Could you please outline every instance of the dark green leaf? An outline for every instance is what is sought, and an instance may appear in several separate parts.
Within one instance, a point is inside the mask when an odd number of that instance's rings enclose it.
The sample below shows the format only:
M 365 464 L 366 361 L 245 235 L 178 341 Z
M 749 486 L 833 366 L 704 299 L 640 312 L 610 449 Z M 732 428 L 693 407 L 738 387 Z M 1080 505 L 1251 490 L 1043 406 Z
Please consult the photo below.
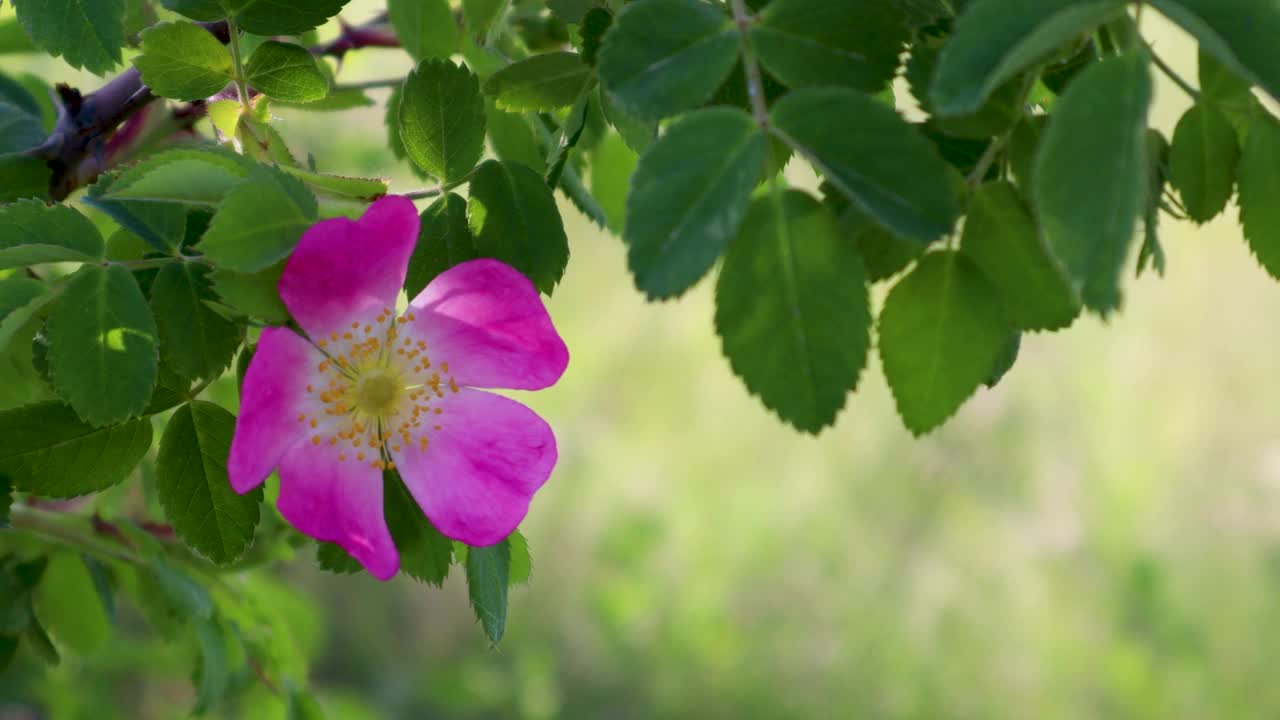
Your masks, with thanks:
M 910 85 L 912 93 L 920 103 L 923 110 L 933 115 L 929 123 L 946 134 L 960 137 L 984 139 L 1003 134 L 1022 116 L 1025 87 L 1025 75 L 1015 75 L 993 91 L 979 109 L 971 114 L 944 116 L 935 114 L 929 91 L 935 74 L 939 50 L 927 42 L 920 41 L 913 45 L 905 76 Z
M 998 289 L 1008 317 L 1017 328 L 1029 330 L 1055 330 L 1068 327 L 1079 313 L 1080 303 L 1060 263 L 1052 254 L 1038 231 L 1033 216 L 1011 184 L 1002 181 L 982 185 L 972 195 L 962 241 L 963 251 Z
M 142 54 L 132 60 L 141 74 L 143 81 L 156 95 L 186 101 L 200 100 L 217 93 L 234 80 L 234 68 L 231 56 L 226 47 L 203 28 L 192 23 L 184 21 L 160 24 L 141 32 Z
M 494 97 L 497 105 L 501 109 L 522 112 L 550 111 L 570 106 L 595 84 L 595 71 L 584 63 L 578 54 L 569 52 L 553 52 L 536 55 L 503 68 L 490 77 L 484 85 L 485 93 Z
M 574 24 L 582 22 L 587 12 L 593 8 L 604 4 L 604 0 L 547 0 L 547 5 L 549 9 L 566 23 Z
M 898 274 L 925 251 L 925 247 L 914 241 L 902 238 L 884 228 L 856 207 L 846 204 L 846 208 L 839 217 L 839 231 L 846 241 L 851 240 L 862 258 L 868 280 L 876 283 Z
M 230 0 L 234 5 L 240 8 L 236 16 L 238 25 L 247 32 L 262 36 L 297 35 L 316 28 L 338 13 L 350 0 Z
M 214 379 L 227 368 L 241 341 L 241 333 L 238 327 L 208 307 L 205 301 L 214 298 L 208 278 L 209 270 L 206 266 L 184 263 L 174 263 L 162 268 L 151 288 L 151 302 L 159 333 L 161 357 L 182 377 L 190 379 Z
M 233 11 L 243 6 L 247 0 L 160 0 L 161 4 L 168 9 L 198 21 L 214 21 L 228 17 L 228 10 Z
M 1199 42 L 1201 47 L 1251 83 L 1261 87 L 1274 98 L 1280 99 L 1280 62 L 1276 61 L 1275 41 L 1280 35 L 1280 7 L 1272 0 L 1152 0 L 1151 4 L 1194 36 Z
M 0 475 L 0 530 L 11 527 L 10 514 L 10 509 L 13 502 L 13 495 L 12 484 L 8 477 Z M 0 662 L 0 671 L 2 671 L 3 664 Z
M 990 377 L 1011 331 L 1004 316 L 997 290 L 967 258 L 955 252 L 936 252 L 925 255 L 911 272 L 896 284 L 886 299 L 878 324 L 879 346 L 884 373 L 906 427 L 918 437 L 942 424 Z
M 485 547 L 470 547 L 466 560 L 466 574 L 470 603 L 487 636 L 492 643 L 499 643 L 505 631 L 510 567 L 510 549 L 507 539 L 494 545 Z
M 305 230 L 316 221 L 317 207 L 314 195 L 296 177 L 275 169 L 259 168 L 251 174 L 249 180 L 230 192 L 216 213 L 200 245 L 206 257 L 222 269 L 246 273 L 258 272 L 286 258 L 296 245 Z
M 528 276 L 541 291 L 549 294 L 563 275 L 569 256 L 568 242 L 554 197 L 540 174 L 521 164 L 487 160 L 477 168 L 470 184 L 470 196 L 467 207 L 468 224 L 475 239 L 477 257 L 492 257 L 508 263 Z
M 1204 99 L 1217 105 L 1230 113 L 1239 113 L 1247 111 L 1257 102 L 1252 93 L 1250 83 L 1242 78 L 1218 60 L 1202 46 L 1198 52 L 1198 78 L 1201 92 Z
M 402 46 L 417 61 L 432 58 L 447 58 L 458 50 L 458 29 L 448 0 L 388 0 L 387 5 L 391 23 Z
M 295 44 L 267 40 L 254 51 L 245 68 L 248 84 L 269 97 L 291 102 L 306 103 L 322 99 L 329 93 L 329 80 L 317 65 L 316 60 L 308 50 Z
M 47 206 L 39 200 L 24 200 L 0 208 L 0 269 L 54 262 L 92 262 L 104 259 L 105 243 L 94 224 L 72 207 L 64 205 Z
M 1273 277 L 1280 278 L 1280 200 L 1280 137 L 1280 123 L 1268 115 L 1256 118 L 1250 129 L 1238 171 L 1240 213 L 1245 236 L 1252 251 L 1262 265 Z
M 1240 157 L 1240 149 L 1235 131 L 1229 118 L 1213 105 L 1201 102 L 1196 104 L 1182 116 L 1175 130 L 1169 156 L 1169 181 L 1180 194 L 1188 216 L 1197 223 L 1204 223 L 1216 216 L 1224 209 L 1234 189 L 1236 167 Z
M 864 94 L 852 90 L 833 88 L 815 88 L 793 91 L 775 105 L 771 114 L 775 131 L 792 148 L 803 155 L 862 210 L 899 236 L 926 244 L 951 231 L 959 210 L 943 161 L 934 147 L 920 136 L 891 109 Z
M 452 542 L 440 533 L 426 517 L 398 475 L 392 470 L 384 473 L 384 506 L 386 521 L 400 555 L 401 570 L 418 580 L 440 587 L 448 574 L 452 559 Z
M 11 102 L 6 98 L 0 98 L 0 155 L 21 152 L 38 146 L 46 139 L 46 133 L 39 116 Z
M 991 372 L 990 377 L 983 383 L 987 388 L 994 388 L 1006 376 L 1016 362 L 1021 347 L 1022 333 L 1016 330 L 1011 332 L 1004 347 L 996 361 L 996 365 Z
M 1061 260 L 1086 306 L 1105 316 L 1122 302 L 1119 281 L 1145 200 L 1148 174 L 1145 131 L 1152 90 L 1147 57 L 1141 52 L 1100 62 L 1084 71 L 1058 100 L 1042 141 L 1037 160 L 1034 191 L 1042 229 L 1054 255 Z M 1099 161 L 1105 158 L 1105 171 L 1100 171 Z
M 400 137 L 409 158 L 420 167 L 445 182 L 452 182 L 460 179 L 473 169 L 481 154 L 485 133 L 485 109 L 477 77 L 466 68 L 445 60 L 425 60 L 407 77 L 403 86 L 399 108 L 399 123 Z
M 432 279 L 449 268 L 478 256 L 476 241 L 468 225 L 466 200 L 454 193 L 449 193 L 433 202 L 421 215 L 420 235 L 408 267 L 405 284 L 405 288 L 410 297 L 416 297 Z
M 13 4 L 19 19 L 32 41 L 50 54 L 61 57 L 74 68 L 82 68 L 99 75 L 103 75 L 121 62 L 121 51 L 126 39 L 125 26 L 125 0 L 14 0 Z
M 738 108 L 705 109 L 687 115 L 671 126 L 640 158 L 631 182 L 624 239 L 629 247 L 628 262 L 637 286 L 651 298 L 671 298 L 685 292 L 708 271 L 736 234 L 750 201 L 750 194 L 763 173 L 767 143 L 764 133 L 749 116 Z
M 717 281 L 715 323 L 725 356 L 752 393 L 784 420 L 805 432 L 815 433 L 832 424 L 866 363 L 871 319 L 864 267 L 856 249 L 840 237 L 830 211 L 802 191 L 778 191 L 756 198 L 727 254 Z
M 219 268 L 212 273 L 211 278 L 216 292 L 224 304 L 249 316 L 262 319 L 270 323 L 283 324 L 289 320 L 289 314 L 278 294 L 277 288 L 284 266 L 283 262 L 256 273 L 239 273 Z
M 229 674 L 227 651 L 227 634 L 217 617 L 199 620 L 195 625 L 195 633 L 199 647 L 196 679 L 196 703 L 191 712 L 195 715 L 201 715 L 218 703 L 226 693 L 230 679 Z
M 15 488 L 47 497 L 72 497 L 104 489 L 120 482 L 131 472 L 150 447 L 152 434 L 150 420 L 142 419 L 115 426 L 96 428 L 80 420 L 70 407 L 56 402 L 47 402 L 0 412 L 0 471 L 7 475 Z
M 1158 235 L 1160 207 L 1163 202 L 1163 195 L 1167 180 L 1166 169 L 1170 147 L 1168 142 L 1158 130 L 1148 128 L 1146 134 L 1149 184 L 1148 184 L 1144 216 L 1144 238 L 1138 259 L 1137 274 L 1141 275 L 1148 266 L 1153 266 L 1158 274 L 1163 275 L 1166 267 L 1166 257 Z
M 580 32 L 582 39 L 582 51 L 583 61 L 592 67 L 596 66 L 604 35 L 612 25 L 613 15 L 608 9 L 596 7 L 589 10 L 583 17 Z
M 85 203 L 103 212 L 126 229 L 135 234 L 153 248 L 167 254 L 173 252 L 184 239 L 186 224 L 187 208 L 177 203 L 154 203 L 143 201 L 112 200 L 104 197 L 118 180 L 119 175 L 104 175 L 94 185 L 90 186 L 84 198 Z
M 793 88 L 812 85 L 843 85 L 870 92 L 881 90 L 892 77 L 898 65 L 898 56 L 909 33 L 901 14 L 881 0 L 772 0 L 760 15 L 760 22 L 751 27 L 750 38 L 765 68 L 785 84 Z
M 627 4 L 617 16 L 599 54 L 598 69 L 603 85 L 625 109 L 640 119 L 655 120 L 698 106 L 710 98 L 729 73 L 738 57 L 741 42 L 740 33 L 726 14 L 711 4 L 694 0 L 638 0 Z
M 359 561 L 352 557 L 338 544 L 329 542 L 318 542 L 316 552 L 317 563 L 321 569 L 337 574 L 353 574 L 361 572 L 363 568 Z
M 25 198 L 44 198 L 48 197 L 52 171 L 42 159 L 20 155 L 0 155 L 0 203 L 6 203 Z
M 51 311 L 47 325 L 50 370 L 55 390 L 89 423 L 100 426 L 114 424 L 139 415 L 146 406 L 156 382 L 158 358 L 156 325 L 146 299 L 128 270 L 120 266 L 84 265 L 72 276 Z
M 601 87 L 600 91 L 601 103 L 601 110 L 608 123 L 614 127 L 627 145 L 636 153 L 642 153 L 657 137 L 657 122 L 641 120 L 622 109 L 613 98 L 612 94 Z

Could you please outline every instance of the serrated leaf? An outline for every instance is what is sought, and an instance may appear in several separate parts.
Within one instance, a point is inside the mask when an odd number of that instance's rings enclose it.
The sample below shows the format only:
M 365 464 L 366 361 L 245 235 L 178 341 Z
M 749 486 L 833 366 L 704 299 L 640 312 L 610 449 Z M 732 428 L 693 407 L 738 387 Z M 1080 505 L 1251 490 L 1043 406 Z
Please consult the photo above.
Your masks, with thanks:
M 528 276 L 541 292 L 550 294 L 563 274 L 569 258 L 568 242 L 554 197 L 541 175 L 521 164 L 489 160 L 477 167 L 470 183 L 470 195 L 467 207 L 468 224 L 475 239 L 476 256 L 500 259 Z
M 141 32 L 142 54 L 132 60 L 145 84 L 158 95 L 179 100 L 192 101 L 206 98 L 219 92 L 234 80 L 234 65 L 228 49 L 205 29 L 190 22 L 181 21 L 160 24 Z
M 151 444 L 152 430 L 150 420 L 142 419 L 115 426 L 95 427 L 81 420 L 70 407 L 58 402 L 45 402 L 0 412 L 0 472 L 7 476 L 17 489 L 47 497 L 72 497 L 104 489 L 124 480 L 146 453 Z
M 1080 310 L 1080 303 L 1061 264 L 1052 254 L 1039 232 L 1034 218 L 1011 183 L 1000 181 L 986 184 L 978 188 L 971 198 L 962 241 L 962 250 L 997 288 L 1010 321 L 1018 328 L 1028 330 L 1058 330 L 1071 325 Z
M 750 39 L 764 67 L 778 79 L 792 88 L 815 85 L 843 85 L 869 92 L 879 91 L 890 81 L 898 65 L 898 55 L 909 33 L 902 14 L 880 0 L 773 0 L 764 9 L 750 31 Z
M 52 309 L 47 326 L 51 380 L 58 393 L 89 423 L 100 426 L 118 423 L 141 414 L 156 383 L 158 359 L 156 324 L 146 300 L 130 272 L 121 266 L 84 265 L 73 274 Z
M 628 112 L 643 120 L 656 120 L 697 106 L 708 100 L 729 74 L 738 58 L 741 40 L 739 31 L 727 15 L 713 5 L 695 0 L 639 0 L 624 5 L 604 39 L 597 65 L 602 84 Z
M 1231 115 L 1241 115 L 1250 111 L 1257 101 L 1252 92 L 1250 83 L 1238 75 L 1201 46 L 1198 50 L 1198 79 L 1202 98 L 1216 105 Z
M 56 262 L 90 262 L 102 260 L 106 251 L 103 238 L 93 223 L 72 207 L 64 205 L 47 206 L 39 200 L 23 200 L 16 203 L 0 207 L 0 269 Z
M 20 22 L 32 40 L 51 55 L 60 56 L 73 67 L 85 69 L 98 75 L 103 75 L 121 62 L 121 51 L 126 42 L 125 21 L 125 0 L 14 0 L 13 4 Z
M 417 165 L 446 183 L 458 180 L 471 171 L 480 158 L 485 134 L 485 111 L 477 77 L 466 68 L 445 60 L 425 60 L 405 79 L 399 103 L 399 130 L 406 154 Z
M 309 187 L 314 190 L 338 197 L 367 201 L 373 201 L 387 194 L 390 182 L 384 178 L 362 178 L 319 173 L 301 168 L 281 165 L 278 169 L 299 179 Z
M 1270 116 L 1260 116 L 1255 119 L 1250 128 L 1238 170 L 1240 214 L 1245 236 L 1253 253 L 1261 264 L 1273 277 L 1280 278 L 1280 202 L 1276 202 L 1280 195 L 1280 123 Z
M 240 344 L 242 334 L 239 328 L 211 309 L 204 301 L 214 299 L 208 277 L 209 267 L 187 263 L 173 263 L 162 268 L 152 285 L 150 295 L 159 335 L 161 357 L 182 377 L 188 379 L 214 379 L 226 370 Z
M 997 358 L 995 366 L 992 370 L 989 377 L 983 384 L 990 389 L 996 387 L 1012 368 L 1016 362 L 1021 347 L 1022 335 L 1020 331 L 1014 330 L 1010 334 L 1003 349 Z
M 487 123 L 487 134 L 494 153 L 501 160 L 521 163 L 540 173 L 545 172 L 546 168 L 545 153 L 524 115 L 502 111 L 491 105 L 486 110 Z
M 179 537 L 192 549 L 215 564 L 227 565 L 241 558 L 252 543 L 259 518 L 259 504 L 262 498 L 261 487 L 240 496 L 231 487 L 226 468 L 236 419 L 227 410 L 208 402 L 194 401 L 179 408 L 169 421 L 161 440 L 156 462 L 156 490 L 167 519 Z
M 384 505 L 386 521 L 400 555 L 401 570 L 416 579 L 440 587 L 447 576 L 452 560 L 452 541 L 442 535 L 426 517 L 395 471 L 384 472 Z
M 680 119 L 641 155 L 632 178 L 626 211 L 628 219 L 623 238 L 628 246 L 628 264 L 638 288 L 651 298 L 670 298 L 684 293 L 707 272 L 735 235 L 749 204 L 751 192 L 763 173 L 767 143 L 763 130 L 741 109 L 720 107 L 693 112 Z
M 607 122 L 614 127 L 627 145 L 631 149 L 638 154 L 644 151 L 657 137 L 657 122 L 640 120 L 629 113 L 619 106 L 610 93 L 601 87 L 600 91 L 601 105 L 601 111 Z
M 388 0 L 387 5 L 390 21 L 403 48 L 417 61 L 429 58 L 447 58 L 458 50 L 458 29 L 448 0 Z
M 948 135 L 985 140 L 994 136 L 1002 135 L 1024 116 L 1025 75 L 1015 75 L 991 92 L 980 108 L 972 114 L 944 116 L 935 114 L 929 92 L 936 70 L 939 49 L 924 41 L 920 41 L 913 46 L 905 74 L 913 95 L 920 103 L 923 110 L 931 114 L 930 124 Z
M 469 548 L 466 559 L 466 574 L 470 603 L 487 636 L 492 643 L 500 642 L 505 630 L 511 557 L 508 541 L 504 540 L 492 546 Z
M 1180 194 L 1188 216 L 1197 223 L 1207 222 L 1224 210 L 1234 190 L 1236 167 L 1240 157 L 1240 149 L 1235 131 L 1228 116 L 1212 105 L 1200 101 L 1183 115 L 1176 126 L 1169 155 L 1169 181 Z
M 467 202 L 456 193 L 449 193 L 437 200 L 421 213 L 420 234 L 408 267 L 405 283 L 405 288 L 410 298 L 416 297 L 437 275 L 460 263 L 478 257 L 478 250 L 467 219 Z
M 1120 276 L 1147 196 L 1146 121 L 1153 92 L 1146 54 L 1137 53 L 1106 60 L 1084 70 L 1060 97 L 1043 137 L 1035 169 L 1034 197 L 1043 232 L 1054 255 L 1062 261 L 1085 306 L 1105 316 L 1121 304 Z M 1105 159 L 1105 171 L 1100 172 L 1099 159 Z
M 339 544 L 328 542 L 317 542 L 316 557 L 317 563 L 322 570 L 343 575 L 359 573 L 364 569 L 359 561 L 352 557 Z
M 262 36 L 297 35 L 307 32 L 323 24 L 338 13 L 350 0 L 232 0 L 240 8 L 236 15 L 237 24 L 247 32 Z
M 887 297 L 878 324 L 879 347 L 884 373 L 906 427 L 919 437 L 946 421 L 991 374 L 1010 334 L 997 291 L 976 267 L 961 254 L 948 251 L 927 254 L 896 284 Z
M 329 93 L 329 80 L 317 65 L 315 58 L 307 49 L 295 44 L 267 40 L 255 49 L 245 68 L 247 83 L 270 98 L 299 103 L 313 102 L 324 98 Z
M 111 201 L 134 201 L 150 203 L 172 203 L 211 207 L 218 206 L 231 190 L 242 183 L 256 164 L 250 160 L 219 150 L 202 150 L 182 148 L 159 153 L 119 174 L 99 197 Z M 183 227 L 185 231 L 185 213 Z
M 53 553 L 33 597 L 36 616 L 60 644 L 79 655 L 88 655 L 100 649 L 107 640 L 110 633 L 109 619 L 84 561 L 79 555 L 69 552 Z
M 315 198 L 300 180 L 281 171 L 264 167 L 253 171 L 248 181 L 231 191 L 214 216 L 199 247 L 207 258 L 220 268 L 245 273 L 258 272 L 286 258 L 306 231 L 316 220 L 317 208 Z
M 277 288 L 284 266 L 282 262 L 256 273 L 240 273 L 220 268 L 214 270 L 210 277 L 214 285 L 214 289 L 224 304 L 251 317 L 260 318 L 270 323 L 281 324 L 288 322 L 289 314 L 280 297 Z
M 1201 47 L 1244 78 L 1261 87 L 1275 99 L 1280 99 L 1280 65 L 1275 58 L 1275 39 L 1280 36 L 1280 7 L 1272 0 L 1152 0 L 1151 4 L 1197 39 Z
M 730 365 L 752 393 L 787 422 L 804 432 L 815 433 L 832 424 L 866 364 L 871 318 L 864 266 L 855 248 L 839 237 L 835 218 L 812 197 L 798 190 L 778 190 L 754 199 L 737 238 L 730 245 L 716 284 L 715 327 Z
M 243 5 L 246 0 L 160 0 L 161 5 L 168 9 L 198 21 L 214 21 L 226 18 L 229 10 L 234 11 Z
M 1050 55 L 1071 38 L 1083 34 L 1123 12 L 1125 2 L 1118 0 L 976 0 L 962 13 L 940 58 L 931 93 L 934 107 L 942 115 L 963 115 L 976 112 L 982 106 L 988 95 L 1016 74 Z
M 947 176 L 945 164 L 935 148 L 889 108 L 869 96 L 844 88 L 810 88 L 792 92 L 776 103 L 771 113 L 774 131 L 794 150 L 802 154 L 865 213 L 900 236 L 926 245 L 950 231 L 960 210 Z
M 83 199 L 85 203 L 103 212 L 126 229 L 135 234 L 153 248 L 167 254 L 177 248 L 184 238 L 186 226 L 187 207 L 176 203 L 158 203 L 107 199 L 106 195 L 119 179 L 119 175 L 103 175 L 95 184 L 90 186 Z
M 1149 127 L 1146 132 L 1148 171 L 1149 180 L 1144 213 L 1144 236 L 1138 259 L 1137 272 L 1139 276 L 1151 265 L 1160 276 L 1164 274 L 1166 263 L 1166 256 L 1158 235 L 1160 208 L 1167 179 L 1166 174 L 1167 161 L 1170 148 L 1169 143 L 1159 131 Z
M 528 583 L 531 579 L 533 570 L 531 553 L 528 541 L 518 528 L 510 534 L 507 539 L 510 555 L 510 561 L 508 583 L 509 587 Z
M 596 83 L 595 73 L 591 67 L 584 63 L 578 54 L 569 52 L 553 52 L 535 55 L 507 66 L 492 75 L 484 84 L 484 93 L 494 97 L 498 108 L 520 112 L 546 112 L 570 106 Z

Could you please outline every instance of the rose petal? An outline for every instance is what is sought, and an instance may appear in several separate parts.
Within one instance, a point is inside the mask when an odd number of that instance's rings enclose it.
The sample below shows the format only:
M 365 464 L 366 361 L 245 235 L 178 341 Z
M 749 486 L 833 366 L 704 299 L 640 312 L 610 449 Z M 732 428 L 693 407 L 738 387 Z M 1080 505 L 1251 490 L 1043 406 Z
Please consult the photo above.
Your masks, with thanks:
M 509 535 L 525 516 L 534 493 L 546 482 L 557 460 L 556 442 L 550 426 L 529 408 L 509 398 L 477 390 L 463 390 L 432 403 L 443 409 L 443 415 L 431 417 L 438 422 L 442 430 L 429 432 L 430 442 L 425 452 L 414 442 L 392 455 L 409 490 L 432 523 L 445 535 L 473 546 L 492 545 Z
M 281 481 L 277 506 L 282 516 L 301 532 L 318 540 L 337 543 L 379 580 L 389 580 L 399 570 L 399 556 L 385 520 L 383 501 L 383 473 L 366 462 L 358 462 L 349 457 L 344 461 L 338 461 L 339 449 L 325 444 L 317 446 L 304 442 L 290 450 L 280 462 L 279 473 Z
M 243 494 L 258 486 L 270 473 L 288 449 L 304 438 L 307 428 L 295 419 L 299 413 L 310 412 L 305 386 L 314 366 L 324 357 L 305 340 L 289 329 L 271 327 L 263 330 L 254 356 L 246 373 L 241 393 L 241 410 L 236 422 L 227 468 L 233 490 Z
M 386 196 L 373 203 L 359 220 L 337 218 L 318 222 L 306 231 L 286 265 L 278 287 L 282 299 L 293 317 L 312 337 L 340 330 L 354 320 L 364 321 L 384 308 L 394 309 L 397 297 L 403 285 L 408 262 L 418 238 L 419 218 L 412 201 L 399 196 Z
M 464 386 L 534 390 L 551 386 L 562 376 L 569 359 L 567 347 L 558 334 L 535 287 L 523 274 L 498 260 L 480 259 L 462 263 L 437 276 L 411 303 L 414 320 L 408 324 L 407 332 L 416 339 L 425 340 L 432 363 L 448 362 L 453 379 Z

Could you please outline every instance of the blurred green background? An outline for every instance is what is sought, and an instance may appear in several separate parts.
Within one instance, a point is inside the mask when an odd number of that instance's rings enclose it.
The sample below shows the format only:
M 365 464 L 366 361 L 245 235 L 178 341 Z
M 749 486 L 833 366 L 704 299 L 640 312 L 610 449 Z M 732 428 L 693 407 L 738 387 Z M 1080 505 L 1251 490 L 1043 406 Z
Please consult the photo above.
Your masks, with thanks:
M 251 580 L 275 585 L 290 627 L 313 658 L 311 681 L 331 718 L 1272 718 L 1280 715 L 1280 685 L 1268 682 L 1280 661 L 1280 430 L 1274 356 L 1280 349 L 1280 287 L 1256 266 L 1241 238 L 1234 213 L 1200 229 L 1165 218 L 1161 233 L 1170 258 L 1167 275 L 1131 281 L 1124 310 L 1107 324 L 1087 316 L 1066 333 L 1026 337 L 1018 364 L 995 391 L 982 391 L 942 430 L 916 441 L 903 429 L 874 359 L 837 425 L 816 439 L 792 432 L 749 396 L 722 359 L 712 327 L 711 282 L 674 304 L 646 304 L 630 284 L 622 244 L 564 204 L 573 260 L 549 306 L 574 356 L 564 380 L 551 390 L 521 397 L 552 422 L 561 446 L 561 462 L 524 525 L 534 556 L 533 582 L 513 592 L 506 639 L 491 649 L 473 620 L 457 570 L 444 589 L 321 574 L 305 552 L 278 576 Z M 57 718 L 183 718 L 191 702 L 189 647 L 124 633 L 90 660 L 71 660 L 24 688 Z M 420 185 L 387 151 L 380 106 L 336 115 L 280 110 L 279 126 L 299 156 L 312 153 L 322 171 L 393 176 L 397 191 Z M 401 76 L 410 63 L 398 50 L 371 50 L 350 55 L 339 76 L 348 81 Z M 1186 77 L 1196 77 L 1192 41 L 1149 11 L 1144 32 Z M 92 88 L 100 82 L 46 58 L 0 58 L 4 72 L 32 71 Z M 1189 100 L 1161 76 L 1153 124 L 1169 135 Z M 268 694 L 258 690 L 225 717 L 284 717 Z M 370 16 L 377 3 L 356 0 L 345 15 L 354 22 Z M 0 704 L 0 718 L 30 716 Z

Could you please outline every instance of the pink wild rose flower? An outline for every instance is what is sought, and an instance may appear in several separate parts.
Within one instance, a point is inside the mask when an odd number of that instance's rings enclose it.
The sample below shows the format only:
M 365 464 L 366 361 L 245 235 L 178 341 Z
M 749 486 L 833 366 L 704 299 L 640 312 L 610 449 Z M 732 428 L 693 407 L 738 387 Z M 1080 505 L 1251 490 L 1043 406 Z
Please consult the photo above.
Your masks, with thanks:
M 278 510 L 296 529 L 319 540 L 338 543 L 378 579 L 390 579 L 399 570 L 399 556 L 384 518 L 382 470 L 395 467 L 426 517 L 445 535 L 476 547 L 500 542 L 524 519 L 533 495 L 547 480 L 558 458 L 555 437 L 547 423 L 520 402 L 475 388 L 543 389 L 557 382 L 568 364 L 568 352 L 531 281 L 510 266 L 489 258 L 464 262 L 437 276 L 398 317 L 394 310 L 419 233 L 419 216 L 409 199 L 390 195 L 373 203 L 359 220 L 329 219 L 308 228 L 286 266 L 278 287 L 284 303 L 310 340 L 284 327 L 265 328 L 246 376 L 228 466 L 231 485 L 240 494 L 255 488 L 277 467 L 280 478 Z

